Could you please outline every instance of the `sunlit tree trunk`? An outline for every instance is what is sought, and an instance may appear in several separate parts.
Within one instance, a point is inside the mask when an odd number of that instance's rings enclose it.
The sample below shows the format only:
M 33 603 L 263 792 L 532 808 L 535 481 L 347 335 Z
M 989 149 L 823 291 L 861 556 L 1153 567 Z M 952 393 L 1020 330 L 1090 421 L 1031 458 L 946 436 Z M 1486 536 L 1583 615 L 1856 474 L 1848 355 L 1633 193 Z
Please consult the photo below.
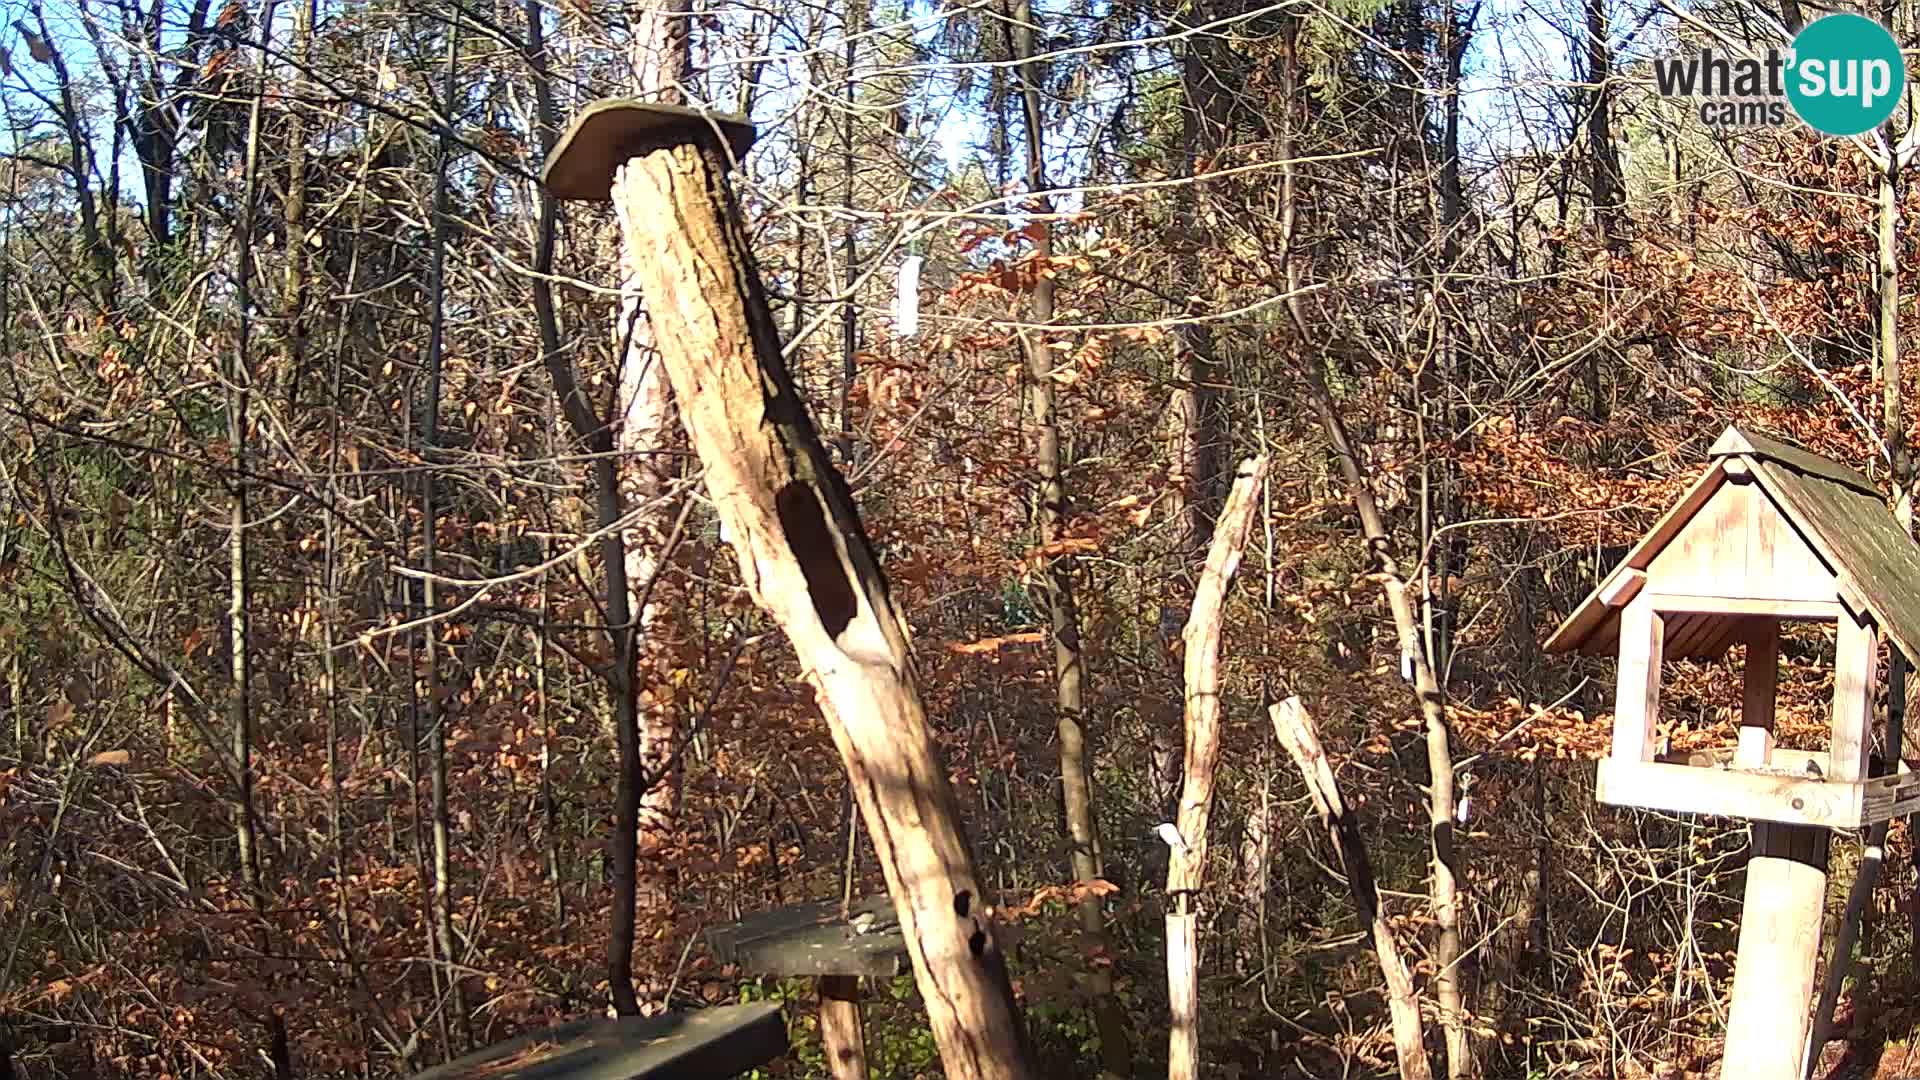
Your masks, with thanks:
M 1044 598 L 1054 650 L 1055 708 L 1064 813 L 1070 845 L 1070 864 L 1076 881 L 1093 881 L 1103 874 L 1088 764 L 1085 706 L 1085 658 L 1072 586 L 1072 568 L 1068 558 L 1054 553 L 1047 558 Z M 1036 432 L 1035 462 L 1039 481 L 1038 522 L 1042 547 L 1059 539 L 1069 515 L 1060 430 L 1056 414 L 1053 348 L 1043 330 L 1021 337 L 1027 363 L 1028 399 Z M 1029 0 L 1011 0 L 1013 54 L 1022 60 L 1017 69 L 1026 130 L 1026 179 L 1030 193 L 1047 191 L 1040 63 L 1025 59 L 1034 56 L 1035 15 Z M 1131 1075 L 1131 1062 L 1125 1017 L 1117 1001 L 1109 968 L 1095 959 L 1085 976 L 1100 1040 L 1102 1068 L 1111 1075 Z M 1090 952 L 1108 949 L 1102 897 L 1088 892 L 1078 903 L 1080 926 Z M 1052 257 L 1052 200 L 1037 193 L 1029 203 L 1043 223 L 1035 242 L 1034 258 L 1043 264 Z M 1054 319 L 1054 288 L 1051 274 L 1038 275 L 1032 297 L 1032 322 L 1046 325 Z
M 632 673 L 636 698 L 645 688 L 652 665 L 646 662 L 660 608 L 651 595 L 663 567 L 673 511 L 675 424 L 669 385 L 654 348 L 652 332 L 634 283 L 635 269 L 622 252 L 623 299 L 616 328 L 619 363 L 620 418 L 615 432 L 622 506 L 638 513 L 638 519 L 622 538 L 636 668 Z M 619 793 L 621 816 L 636 799 L 631 826 L 623 819 L 615 827 L 632 832 L 637 849 L 634 904 L 657 910 L 669 900 L 665 864 L 658 855 L 669 842 L 676 823 L 679 790 L 678 769 L 670 766 L 679 727 L 671 704 L 655 699 L 642 706 L 636 700 L 637 746 L 633 762 L 621 765 L 621 782 L 634 790 Z M 686 101 L 685 82 L 690 76 L 689 0 L 665 0 L 641 10 L 634 32 L 633 63 L 639 97 L 676 104 Z

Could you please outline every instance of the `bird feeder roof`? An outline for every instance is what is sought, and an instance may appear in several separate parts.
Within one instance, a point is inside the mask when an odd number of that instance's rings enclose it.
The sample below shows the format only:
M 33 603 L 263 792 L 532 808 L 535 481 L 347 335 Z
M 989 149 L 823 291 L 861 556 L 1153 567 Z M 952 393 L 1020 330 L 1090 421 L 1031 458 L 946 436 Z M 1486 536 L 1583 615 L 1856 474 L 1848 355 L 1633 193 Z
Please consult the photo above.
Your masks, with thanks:
M 1743 615 L 1737 601 L 1779 599 L 1766 594 L 1766 573 L 1746 572 L 1762 552 L 1748 550 L 1749 536 L 1757 529 L 1767 530 L 1764 555 L 1775 568 L 1797 557 L 1805 560 L 1805 573 L 1780 575 L 1797 588 L 1824 592 L 1851 612 L 1870 618 L 1910 661 L 1920 661 L 1920 549 L 1889 513 L 1882 496 L 1860 472 L 1798 447 L 1736 427 L 1729 427 L 1711 448 L 1712 465 L 1567 618 L 1544 645 L 1547 652 L 1609 652 L 1618 640 L 1621 595 L 1630 593 L 1673 543 L 1719 545 L 1695 558 L 1721 567 L 1715 599 L 1729 601 L 1721 610 L 1692 616 L 1693 625 L 1668 630 L 1666 657 L 1716 656 L 1739 637 L 1742 621 L 1767 614 L 1759 605 Z M 1736 502 L 1723 492 L 1730 482 L 1747 482 L 1761 493 L 1732 515 L 1732 524 L 1706 520 Z
M 609 201 L 613 178 L 620 165 L 651 148 L 697 139 L 703 131 L 719 132 L 736 157 L 744 156 L 754 141 L 755 129 L 746 117 L 685 106 L 626 99 L 602 99 L 579 111 L 548 157 L 542 172 L 542 184 L 554 198 L 564 200 Z

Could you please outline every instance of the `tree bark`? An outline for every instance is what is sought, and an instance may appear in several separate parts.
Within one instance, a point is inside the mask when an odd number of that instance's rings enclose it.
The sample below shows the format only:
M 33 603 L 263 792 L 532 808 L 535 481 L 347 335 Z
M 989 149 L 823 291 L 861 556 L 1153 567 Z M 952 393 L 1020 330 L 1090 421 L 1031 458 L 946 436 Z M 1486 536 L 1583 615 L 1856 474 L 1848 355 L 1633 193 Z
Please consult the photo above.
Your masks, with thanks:
M 1220 476 L 1226 451 L 1214 338 L 1207 323 L 1190 321 L 1177 325 L 1175 387 L 1169 405 L 1172 428 L 1176 533 L 1173 548 L 1177 576 L 1184 576 L 1203 557 L 1209 545 L 1221 494 Z M 1211 165 L 1222 144 L 1231 97 L 1221 84 L 1223 75 L 1211 36 L 1201 35 L 1187 40 L 1182 59 L 1182 148 L 1190 177 Z M 1196 182 L 1183 186 L 1177 194 L 1181 251 L 1179 285 L 1187 302 L 1186 316 L 1202 315 L 1201 285 L 1210 277 L 1203 268 L 1202 252 L 1213 241 L 1202 206 L 1206 189 Z M 1213 15 L 1211 7 L 1195 16 L 1202 20 Z
M 1072 582 L 1072 560 L 1062 555 L 1047 555 L 1044 576 L 1044 598 L 1054 653 L 1055 711 L 1064 816 L 1070 844 L 1070 865 L 1075 881 L 1091 882 L 1103 873 L 1088 761 L 1085 706 L 1086 664 Z M 1038 536 L 1043 549 L 1059 539 L 1070 514 L 1053 379 L 1054 352 L 1043 331 L 1021 336 L 1027 365 L 1028 399 L 1036 432 L 1035 464 L 1039 482 Z M 1077 914 L 1089 963 L 1083 979 L 1100 1041 L 1102 1069 L 1110 1076 L 1129 1076 L 1132 1070 L 1126 1018 L 1118 1002 L 1105 955 L 1108 949 L 1103 898 L 1090 890 L 1078 900 Z M 1030 193 L 1047 191 L 1039 64 L 1029 59 L 1034 53 L 1035 15 L 1029 0 L 1012 0 L 1011 29 L 1026 130 L 1026 180 Z M 1050 198 L 1035 194 L 1032 208 L 1041 218 L 1033 257 L 1043 263 L 1052 257 Z M 1037 279 L 1032 297 L 1032 321 L 1045 325 L 1054 319 L 1054 281 L 1045 274 Z
M 1226 591 L 1238 565 L 1259 500 L 1258 495 L 1269 464 L 1264 456 L 1243 461 L 1219 517 L 1183 635 L 1185 679 L 1184 725 L 1186 736 L 1183 785 L 1176 822 L 1181 843 L 1173 847 L 1166 886 L 1170 907 L 1167 918 L 1169 995 L 1172 1003 L 1169 1061 L 1169 1080 L 1193 1080 L 1201 1074 L 1197 1027 L 1197 961 L 1191 900 L 1203 885 L 1209 826 L 1220 740 L 1219 659 Z
M 1429 805 L 1431 865 L 1430 895 L 1438 933 L 1433 955 L 1437 970 L 1433 981 L 1442 1024 L 1448 1038 L 1450 1079 L 1465 1074 L 1471 1066 L 1458 969 L 1461 954 L 1457 857 L 1453 834 L 1454 782 L 1449 730 L 1438 684 L 1426 653 L 1406 581 L 1393 554 L 1392 541 L 1362 471 L 1343 422 L 1332 401 L 1323 373 L 1310 361 L 1306 371 L 1309 396 L 1331 444 L 1362 524 L 1363 533 L 1391 610 L 1403 662 L 1412 669 L 1414 692 L 1425 726 L 1429 775 Z
M 1322 824 L 1326 830 L 1361 920 L 1367 927 L 1387 984 L 1387 996 L 1401 1080 L 1429 1080 L 1433 1073 L 1425 1047 L 1417 994 L 1409 971 L 1397 947 L 1380 906 L 1376 881 L 1358 821 L 1346 807 L 1313 721 L 1297 696 L 1271 705 L 1269 711 L 1276 737 L 1301 771 Z
M 603 595 L 611 662 L 597 673 L 606 681 L 614 714 L 617 748 L 615 823 L 609 850 L 613 898 L 606 955 L 611 1002 L 619 1015 L 639 1015 L 639 1005 L 632 978 L 632 949 L 635 931 L 636 855 L 640 795 L 635 640 L 628 588 L 626 544 L 623 533 L 614 527 L 624 515 L 612 432 L 585 396 L 568 355 L 562 349 L 550 282 L 556 237 L 557 209 L 553 198 L 542 191 L 536 228 L 534 268 L 530 288 L 541 344 L 542 361 L 553 384 L 559 407 L 574 435 L 593 456 L 596 525 L 602 532 Z M 543 154 L 550 153 L 557 136 L 556 109 L 542 20 L 542 5 L 530 0 L 525 8 L 528 27 L 527 60 L 533 83 Z
M 451 1057 L 474 1040 L 464 994 L 464 980 L 457 974 L 458 958 L 453 917 L 447 735 L 452 718 L 442 654 L 438 573 L 438 491 L 435 467 L 438 455 L 440 397 L 442 393 L 445 329 L 445 263 L 449 217 L 449 172 L 453 150 L 451 131 L 457 81 L 461 26 L 457 17 L 449 26 L 442 103 L 444 110 L 436 162 L 428 297 L 431 308 L 427 354 L 428 371 L 421 432 L 422 458 L 427 466 L 421 474 L 422 555 L 424 615 L 422 631 L 427 671 L 427 699 L 430 772 L 434 933 L 440 960 L 445 964 L 452 1011 L 458 1017 L 466 1042 L 459 1048 L 448 1048 Z
M 652 329 L 635 286 L 635 269 L 622 261 L 623 298 L 615 335 L 621 345 L 619 371 L 620 420 L 615 433 L 622 507 L 636 512 L 636 521 L 623 537 L 627 589 L 637 670 L 634 687 L 638 725 L 635 757 L 620 766 L 631 792 L 623 797 L 636 800 L 633 839 L 618 842 L 636 844 L 635 894 L 629 902 L 650 911 L 665 907 L 670 897 L 664 852 L 677 825 L 680 779 L 674 753 L 680 730 L 672 704 L 656 700 L 640 705 L 649 665 L 638 664 L 654 639 L 660 608 L 646 596 L 664 566 L 668 534 L 673 515 L 675 425 L 670 387 L 655 350 Z M 689 0 L 665 0 L 645 7 L 638 15 L 633 56 L 637 94 L 644 99 L 676 104 L 686 102 L 685 85 L 691 74 Z
M 1033 1077 L 1027 1040 L 996 934 L 994 911 L 978 879 L 949 778 L 926 720 L 908 651 L 906 623 L 896 610 L 844 479 L 835 471 L 781 356 L 779 340 L 725 174 L 725 152 L 705 131 L 696 143 L 662 146 L 629 160 L 617 173 L 612 197 L 684 424 L 751 595 L 787 634 L 832 731 L 884 873 L 949 1078 Z

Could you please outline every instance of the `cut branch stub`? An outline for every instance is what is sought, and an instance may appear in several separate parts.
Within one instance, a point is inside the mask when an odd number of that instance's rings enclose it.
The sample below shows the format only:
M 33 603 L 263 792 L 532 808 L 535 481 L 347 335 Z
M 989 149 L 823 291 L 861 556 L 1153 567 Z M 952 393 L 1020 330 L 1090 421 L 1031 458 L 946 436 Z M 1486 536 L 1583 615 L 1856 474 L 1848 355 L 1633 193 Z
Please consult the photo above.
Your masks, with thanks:
M 961 1080 L 1033 1076 L 1026 1037 L 996 936 L 994 912 L 981 887 L 948 776 L 928 728 L 908 650 L 908 628 L 896 610 L 846 484 L 832 465 L 792 381 L 726 177 L 728 151 L 696 125 L 656 126 L 640 154 L 619 164 L 610 190 L 637 285 L 709 494 L 738 559 L 744 585 L 787 635 L 829 724 L 883 870 L 948 1076 Z

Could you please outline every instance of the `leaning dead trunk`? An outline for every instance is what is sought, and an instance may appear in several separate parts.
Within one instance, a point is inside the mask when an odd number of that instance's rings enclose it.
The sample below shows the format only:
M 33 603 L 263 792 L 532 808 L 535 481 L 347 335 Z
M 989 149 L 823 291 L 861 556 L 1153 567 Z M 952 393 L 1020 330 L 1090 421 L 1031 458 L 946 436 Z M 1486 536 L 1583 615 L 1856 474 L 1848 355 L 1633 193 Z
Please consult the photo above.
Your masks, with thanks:
M 1400 954 L 1380 905 L 1375 878 L 1358 824 L 1346 806 L 1311 718 L 1297 696 L 1269 706 L 1270 717 L 1278 740 L 1302 772 L 1316 810 L 1327 833 L 1361 920 L 1368 928 L 1387 986 L 1387 996 L 1401 1080 L 1430 1080 L 1433 1071 L 1425 1047 L 1418 1002 L 1409 970 Z
M 996 934 L 994 911 L 978 879 L 947 772 L 931 737 L 908 651 L 906 623 L 896 610 L 844 479 L 835 471 L 781 356 L 779 341 L 725 175 L 724 150 L 706 129 L 681 129 L 696 145 L 665 138 L 619 167 L 611 194 L 681 418 L 704 470 L 704 480 L 753 598 L 785 631 L 831 728 L 889 888 L 948 1076 L 956 1079 L 1032 1077 L 1026 1037 Z
M 1209 822 L 1220 742 L 1219 659 L 1225 592 L 1238 566 L 1267 468 L 1267 458 L 1257 457 L 1242 463 L 1216 527 L 1185 630 L 1185 717 L 1186 747 L 1183 784 L 1176 822 L 1179 843 L 1174 843 L 1166 887 L 1170 905 L 1166 920 L 1170 1011 L 1169 1080 L 1192 1080 L 1200 1075 L 1197 1017 L 1198 1008 L 1196 915 L 1191 900 L 1203 884 Z

